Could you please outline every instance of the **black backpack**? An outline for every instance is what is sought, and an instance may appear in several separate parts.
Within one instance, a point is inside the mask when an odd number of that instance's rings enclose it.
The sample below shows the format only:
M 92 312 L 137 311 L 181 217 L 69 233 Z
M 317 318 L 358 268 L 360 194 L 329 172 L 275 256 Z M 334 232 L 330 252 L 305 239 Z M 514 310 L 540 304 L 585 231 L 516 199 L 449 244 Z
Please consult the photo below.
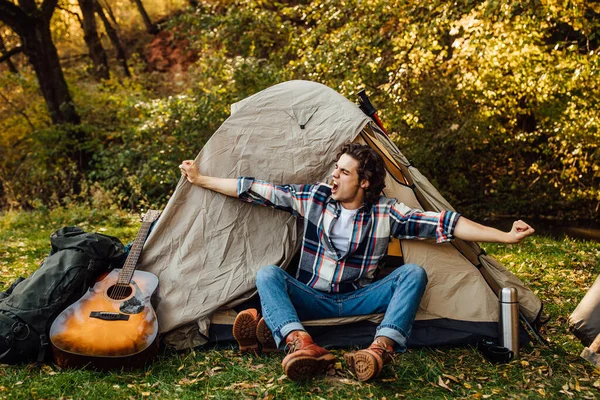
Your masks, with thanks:
M 53 233 L 50 238 L 52 250 L 39 269 L 26 279 L 22 278 L 17 279 L 6 292 L 0 293 L 0 363 L 28 362 L 35 360 L 43 362 L 48 345 L 48 332 L 52 322 L 60 312 L 83 296 L 86 290 L 94 283 L 101 273 L 113 268 L 122 266 L 126 258 L 126 252 L 120 240 L 114 237 L 95 233 L 87 233 L 76 227 L 65 227 Z

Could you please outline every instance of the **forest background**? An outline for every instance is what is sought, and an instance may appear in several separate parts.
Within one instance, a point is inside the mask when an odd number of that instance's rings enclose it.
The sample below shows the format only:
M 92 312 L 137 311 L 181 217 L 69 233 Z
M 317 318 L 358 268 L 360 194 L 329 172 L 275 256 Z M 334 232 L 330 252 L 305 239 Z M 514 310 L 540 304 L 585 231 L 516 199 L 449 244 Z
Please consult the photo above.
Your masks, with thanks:
M 598 56 L 600 3 L 579 0 L 499 1 L 321 0 L 188 0 L 0 0 L 0 210 L 53 208 L 80 202 L 98 208 L 116 207 L 135 209 L 164 207 L 179 177 L 177 165 L 184 159 L 193 158 L 228 115 L 231 104 L 272 85 L 294 78 L 322 82 L 354 101 L 359 90 L 365 88 L 392 137 L 411 162 L 429 177 L 457 210 L 478 219 L 486 215 L 597 219 L 600 215 L 600 64 Z

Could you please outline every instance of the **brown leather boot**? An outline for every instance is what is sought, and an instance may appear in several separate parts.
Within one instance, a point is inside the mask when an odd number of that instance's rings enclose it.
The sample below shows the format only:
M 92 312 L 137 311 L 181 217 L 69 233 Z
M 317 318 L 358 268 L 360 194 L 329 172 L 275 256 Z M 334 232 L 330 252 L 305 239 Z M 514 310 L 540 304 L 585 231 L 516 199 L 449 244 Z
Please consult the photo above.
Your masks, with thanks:
M 315 344 L 310 335 L 304 331 L 294 331 L 286 337 L 286 343 L 290 353 L 283 359 L 282 366 L 285 374 L 293 381 L 300 381 L 309 379 L 326 370 L 335 363 L 336 358 L 325 349 Z
M 346 363 L 349 367 L 357 376 L 360 381 L 366 381 L 375 377 L 379 374 L 385 365 L 392 361 L 394 352 L 393 347 L 387 345 L 382 341 L 376 338 L 375 340 L 369 347 L 369 348 L 346 354 L 344 356 Z
M 259 317 L 256 309 L 248 309 L 242 311 L 237 315 L 233 325 L 232 332 L 234 337 L 238 343 L 240 353 L 246 353 L 251 352 L 258 353 L 258 343 L 256 335 L 256 331 Z
M 278 350 L 272 334 L 265 321 L 264 318 L 261 317 L 257 325 L 256 332 L 256 336 L 258 341 L 261 345 L 263 354 L 264 353 L 274 352 Z

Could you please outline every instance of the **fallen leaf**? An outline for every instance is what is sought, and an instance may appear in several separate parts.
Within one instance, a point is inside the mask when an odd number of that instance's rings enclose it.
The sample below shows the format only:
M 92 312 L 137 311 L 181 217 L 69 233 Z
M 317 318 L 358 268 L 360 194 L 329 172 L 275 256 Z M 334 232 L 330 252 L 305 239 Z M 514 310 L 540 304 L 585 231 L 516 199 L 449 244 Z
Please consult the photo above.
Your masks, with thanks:
M 195 378 L 191 380 L 187 378 L 184 378 L 179 381 L 178 380 L 178 384 L 182 385 L 187 386 L 194 384 L 198 382 L 198 380 L 199 379 Z
M 438 379 L 438 384 L 439 386 L 452 392 L 454 391 L 443 381 L 442 376 L 439 376 Z
M 455 377 L 451 375 L 447 374 L 442 374 L 442 376 L 451 380 L 455 382 L 455 383 L 459 383 L 459 380 Z
M 150 396 L 151 393 L 149 392 L 141 392 L 141 395 L 144 396 Z
M 181 371 L 184 367 L 183 363 L 177 370 L 177 371 Z
M 283 381 L 283 380 L 287 379 L 287 377 L 285 374 L 281 376 L 276 380 L 279 382 Z
M 560 390 L 559 392 L 564 394 L 568 397 L 570 398 L 574 396 L 575 395 L 571 392 L 564 390 Z
M 361 384 L 355 380 L 348 379 L 346 378 L 341 378 L 343 379 L 339 379 L 339 383 L 340 382 L 347 385 L 356 386 Z
M 55 374 L 53 370 L 50 366 L 45 364 L 45 365 L 42 366 L 41 369 L 44 373 L 52 375 Z

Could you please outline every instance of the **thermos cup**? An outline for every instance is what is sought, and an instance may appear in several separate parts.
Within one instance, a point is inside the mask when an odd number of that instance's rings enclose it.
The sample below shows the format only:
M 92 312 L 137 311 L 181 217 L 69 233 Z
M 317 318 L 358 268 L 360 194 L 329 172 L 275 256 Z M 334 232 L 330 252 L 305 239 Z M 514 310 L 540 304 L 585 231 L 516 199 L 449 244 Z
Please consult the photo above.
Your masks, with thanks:
M 513 352 L 513 358 L 517 358 L 519 351 L 519 313 L 518 294 L 516 289 L 512 287 L 505 287 L 500 290 L 499 301 L 500 308 L 499 329 L 499 345 L 508 349 Z

